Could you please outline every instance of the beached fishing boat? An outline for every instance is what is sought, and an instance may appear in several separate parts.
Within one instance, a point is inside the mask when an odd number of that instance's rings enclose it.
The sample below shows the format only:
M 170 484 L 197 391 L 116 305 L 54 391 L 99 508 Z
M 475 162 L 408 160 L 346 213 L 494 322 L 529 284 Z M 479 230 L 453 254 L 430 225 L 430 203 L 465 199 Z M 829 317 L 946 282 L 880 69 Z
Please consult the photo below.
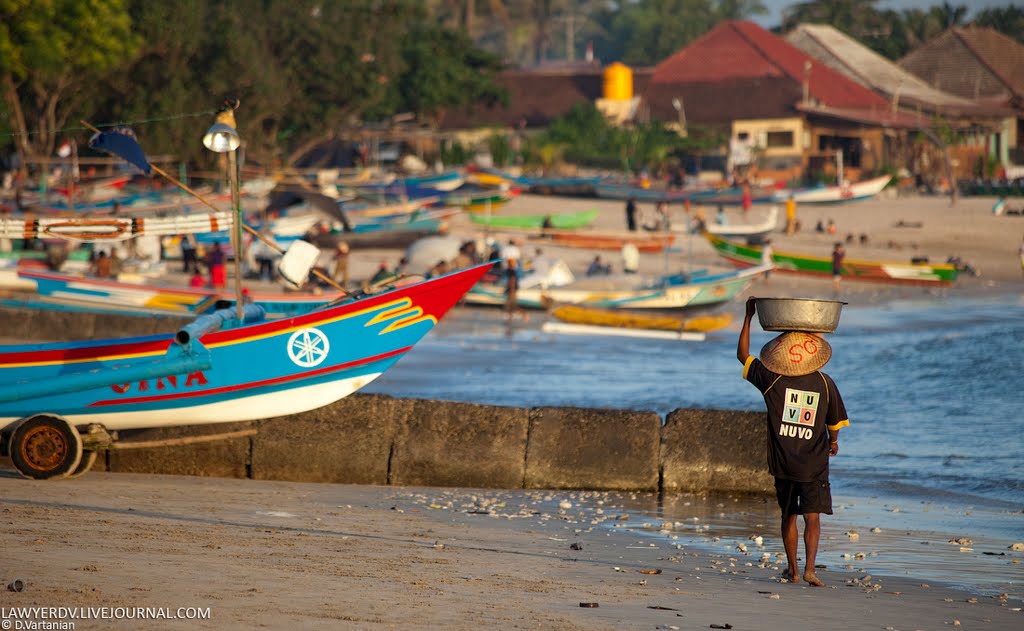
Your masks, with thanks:
M 23 476 L 42 479 L 83 474 L 95 460 L 97 451 L 118 445 L 112 432 L 125 429 L 247 421 L 296 414 L 330 404 L 367 385 L 407 353 L 490 268 L 485 264 L 357 299 L 348 299 L 299 316 L 268 321 L 259 305 L 247 305 L 239 318 L 236 309 L 219 310 L 166 335 L 74 342 L 0 346 L 0 445 Z
M 119 241 L 147 235 L 152 236 L 214 232 L 230 227 L 233 218 L 230 212 L 188 213 L 165 217 L 122 216 L 112 217 L 0 217 L 0 238 L 19 239 L 58 239 L 84 241 Z
M 660 252 L 672 245 L 676 239 L 674 234 L 609 233 L 574 232 L 570 231 L 545 230 L 543 235 L 529 239 L 530 243 L 556 245 L 568 247 L 601 250 L 620 250 L 627 244 L 634 244 L 640 252 Z
M 840 185 L 825 185 L 803 189 L 782 190 L 776 193 L 774 197 L 775 201 L 784 201 L 792 196 L 796 202 L 807 204 L 832 204 L 863 200 L 873 197 L 882 191 L 889 182 L 892 176 L 887 175 L 851 184 L 847 183 Z
M 22 292 L 29 294 L 23 298 L 39 301 L 41 307 L 55 308 L 64 307 L 71 310 L 98 309 L 120 309 L 122 313 L 136 315 L 164 314 L 171 315 L 199 315 L 211 312 L 225 305 L 235 305 L 234 296 L 228 292 L 202 288 L 177 287 L 148 283 L 137 283 L 54 272 L 41 269 L 19 268 L 17 274 L 18 281 L 22 281 Z M 263 308 L 268 319 L 307 313 L 330 302 L 334 296 L 287 293 L 249 292 L 249 299 Z
M 743 204 L 743 188 L 738 186 L 720 188 L 710 188 L 692 192 L 688 198 L 692 203 L 713 206 L 738 206 Z M 751 204 L 763 204 L 775 202 L 776 191 L 772 188 L 758 186 L 751 188 Z
M 405 186 L 434 189 L 440 191 L 448 192 L 456 190 L 465 183 L 465 177 L 461 170 L 450 170 L 442 173 L 417 176 L 409 176 L 401 178 L 397 178 L 394 182 L 399 182 Z
M 748 224 L 718 224 L 713 221 L 705 225 L 705 230 L 709 233 L 723 237 L 738 238 L 749 240 L 761 240 L 777 228 L 778 206 L 772 205 L 766 218 L 760 222 Z M 673 232 L 686 232 L 686 226 L 673 227 Z
M 236 267 L 235 307 L 204 314 L 172 334 L 77 342 L 0 346 L 0 447 L 24 476 L 42 479 L 83 474 L 95 462 L 97 450 L 115 447 L 117 430 L 166 426 L 186 426 L 261 419 L 299 413 L 335 402 L 366 385 L 406 354 L 492 266 L 485 263 L 416 283 L 375 287 L 370 296 L 341 293 L 340 299 L 305 314 L 272 320 L 258 304 L 249 304 Z M 90 146 L 117 155 L 147 173 L 156 172 L 220 213 L 209 201 L 148 162 L 129 128 L 117 128 L 106 133 L 94 128 Z M 283 277 L 300 286 L 311 273 L 334 284 L 313 267 L 320 253 L 313 245 L 297 241 L 284 253 L 278 268 Z M 222 109 L 203 142 L 212 150 L 228 153 L 232 166 L 238 144 L 232 111 L 237 102 Z M 240 205 L 233 202 L 232 222 L 239 245 L 243 230 L 264 238 L 242 222 Z M 238 181 L 230 167 L 233 201 L 238 197 Z
M 588 226 L 595 221 L 599 214 L 598 210 L 587 210 L 587 211 L 556 213 L 539 215 L 499 216 L 490 217 L 485 215 L 473 214 L 469 216 L 474 223 L 495 228 L 509 228 L 527 230 L 539 230 L 544 227 L 546 221 L 550 223 L 550 227 L 555 229 L 572 230 Z
M 356 217 L 373 218 L 378 221 L 396 218 L 402 216 L 408 216 L 422 210 L 438 199 L 421 198 L 420 199 L 372 205 L 360 201 L 341 203 L 341 209 L 350 217 Z
M 955 266 L 918 263 L 859 261 L 847 258 L 844 262 L 841 277 L 857 280 L 927 285 L 949 285 L 956 280 L 958 272 Z M 773 260 L 777 271 L 832 278 L 832 257 L 818 257 L 773 250 Z M 704 234 L 719 255 L 740 267 L 761 264 L 761 248 L 756 245 L 749 245 L 725 239 L 716 235 Z
M 665 330 L 594 325 L 577 324 L 558 321 L 549 321 L 542 324 L 541 331 L 548 333 L 593 336 L 612 336 L 685 341 L 705 341 L 706 333 L 698 331 L 671 331 Z
M 620 183 L 608 180 L 601 180 L 594 184 L 595 194 L 601 198 L 625 201 L 631 199 L 640 202 L 657 202 L 661 201 L 681 203 L 690 198 L 693 192 L 681 190 L 670 190 L 640 186 L 632 184 Z
M 665 314 L 655 315 L 597 308 L 580 305 L 562 305 L 551 309 L 551 315 L 562 322 L 581 325 L 667 331 L 712 332 L 726 327 L 732 320 L 732 316 L 728 313 L 687 317 Z
M 771 267 L 759 266 L 754 268 L 731 271 L 719 274 L 679 274 L 664 276 L 650 283 L 638 283 L 634 275 L 594 277 L 555 287 L 523 286 L 517 292 L 518 305 L 525 308 L 546 309 L 554 305 L 580 305 L 610 309 L 645 310 L 674 310 L 714 305 L 726 302 L 745 289 Z M 501 306 L 507 302 L 503 283 L 478 283 L 465 295 L 465 304 Z
M 444 202 L 448 205 L 460 207 L 470 213 L 488 213 L 496 211 L 509 202 L 518 194 L 517 188 L 495 192 L 456 193 L 447 195 Z
M 594 196 L 596 186 L 603 178 L 599 176 L 540 177 L 521 175 L 517 176 L 497 169 L 483 168 L 477 168 L 471 175 L 477 184 L 494 186 L 504 184 L 521 186 L 533 194 L 556 195 Z

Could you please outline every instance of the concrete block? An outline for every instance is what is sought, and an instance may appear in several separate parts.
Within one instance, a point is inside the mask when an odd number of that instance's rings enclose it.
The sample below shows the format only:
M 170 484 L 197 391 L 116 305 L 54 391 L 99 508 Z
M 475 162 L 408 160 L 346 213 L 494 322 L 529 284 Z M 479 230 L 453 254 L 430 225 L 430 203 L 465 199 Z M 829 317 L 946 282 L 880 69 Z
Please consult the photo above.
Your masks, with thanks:
M 37 334 L 37 326 L 34 320 L 38 313 L 34 310 L 23 309 L 11 307 L 2 307 L 0 311 L 0 318 L 2 318 L 3 326 L 0 336 L 5 339 L 7 344 L 30 343 L 44 339 Z
M 296 415 L 268 419 L 257 422 L 259 433 L 253 440 L 251 477 L 258 479 L 383 485 L 388 483 L 388 470 L 392 447 L 399 427 L 412 406 L 412 402 L 383 395 L 354 394 L 331 405 Z
M 54 341 L 95 339 L 95 314 L 42 309 L 33 311 L 31 335 L 33 340 Z
M 451 486 L 486 488 L 521 488 L 523 484 L 529 413 L 526 409 L 441 401 L 415 400 L 395 449 L 391 483 L 396 485 Z
M 659 452 L 661 417 L 653 412 L 572 408 L 536 408 L 530 411 L 531 424 L 526 467 L 525 488 L 558 488 L 657 491 L 659 483 Z
M 250 445 L 250 437 L 244 437 L 185 445 L 108 451 L 107 458 L 108 471 L 115 472 L 150 473 L 242 478 L 248 476 Z M 122 430 L 118 435 L 123 442 L 201 436 L 251 429 L 255 426 L 249 422 L 185 426 L 136 430 Z
M 678 409 L 668 415 L 662 431 L 662 450 L 661 459 L 663 492 L 704 492 L 709 491 L 759 493 L 774 493 L 774 479 L 767 471 L 766 449 L 767 444 L 764 412 L 734 411 L 695 409 Z

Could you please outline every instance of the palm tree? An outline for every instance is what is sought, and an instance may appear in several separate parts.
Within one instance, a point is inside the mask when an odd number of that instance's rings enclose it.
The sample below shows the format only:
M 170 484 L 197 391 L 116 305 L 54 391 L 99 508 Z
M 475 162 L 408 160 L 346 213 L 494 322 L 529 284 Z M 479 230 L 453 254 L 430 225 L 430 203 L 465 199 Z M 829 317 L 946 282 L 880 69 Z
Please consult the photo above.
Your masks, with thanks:
M 968 7 L 960 5 L 955 6 L 947 2 L 943 2 L 941 6 L 932 7 L 929 12 L 942 26 L 943 30 L 956 26 L 963 26 L 968 11 Z

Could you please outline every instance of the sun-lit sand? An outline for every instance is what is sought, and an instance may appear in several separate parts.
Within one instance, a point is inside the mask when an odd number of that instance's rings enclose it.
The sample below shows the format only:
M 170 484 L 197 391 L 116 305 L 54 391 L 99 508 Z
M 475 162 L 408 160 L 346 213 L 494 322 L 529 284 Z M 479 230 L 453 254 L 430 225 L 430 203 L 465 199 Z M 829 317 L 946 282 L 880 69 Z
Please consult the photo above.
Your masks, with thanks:
M 673 535 L 683 524 L 670 522 L 640 525 L 614 495 L 604 493 L 406 488 L 97 473 L 72 481 L 32 483 L 0 471 L 4 584 L 21 578 L 25 590 L 0 592 L 0 608 L 49 607 L 165 608 L 176 616 L 179 608 L 210 608 L 208 620 L 78 620 L 76 629 L 281 629 L 304 628 L 361 629 L 527 629 L 940 629 L 949 628 L 1020 629 L 1021 595 L 976 595 L 914 580 L 819 569 L 825 588 L 779 582 L 786 563 L 765 552 L 755 538 L 724 542 L 713 553 L 682 545 Z
M 962 274 L 955 287 L 942 291 L 954 296 L 957 292 L 1020 292 L 1024 285 L 1018 250 L 1024 233 L 1024 216 L 992 215 L 993 198 L 962 198 L 952 206 L 948 197 L 914 196 L 906 197 L 886 197 L 840 205 L 799 205 L 797 211 L 802 230 L 791 236 L 784 234 L 784 215 L 780 207 L 778 231 L 771 236 L 775 251 L 829 258 L 834 241 L 846 241 L 849 234 L 853 241 L 845 245 L 849 259 L 856 260 L 909 263 L 914 257 L 926 257 L 930 263 L 945 263 L 950 256 L 957 256 L 981 272 L 979 277 Z M 503 215 L 535 214 L 599 209 L 600 215 L 589 231 L 626 233 L 624 202 L 609 200 L 522 195 L 497 212 Z M 730 267 L 700 235 L 677 235 L 675 246 L 668 254 L 642 254 L 640 272 L 649 276 L 682 269 Z M 546 255 L 563 258 L 580 277 L 596 253 L 621 271 L 621 253 L 530 244 L 525 247 L 527 256 L 540 246 Z M 937 290 L 877 283 L 845 282 L 840 290 L 843 296 L 870 299 L 893 295 L 917 295 Z M 832 293 L 831 282 L 775 273 L 768 288 L 787 295 Z M 358 250 L 352 253 L 350 267 L 354 279 L 371 276 L 382 260 L 394 265 L 402 255 L 399 251 Z M 758 204 L 744 217 L 739 207 L 725 207 L 730 224 L 761 222 L 771 206 Z M 451 233 L 469 238 L 481 236 L 483 231 L 462 215 L 449 220 Z M 675 204 L 669 208 L 674 225 L 685 225 L 686 215 L 681 205 Z M 826 226 L 831 218 L 837 226 L 835 235 L 814 231 L 819 220 Z M 646 216 L 653 223 L 654 204 L 640 203 L 641 224 Z M 510 233 L 493 233 L 494 238 L 503 242 L 517 235 Z M 706 217 L 714 217 L 715 208 L 704 207 Z M 861 244 L 860 235 L 866 235 L 866 244 Z

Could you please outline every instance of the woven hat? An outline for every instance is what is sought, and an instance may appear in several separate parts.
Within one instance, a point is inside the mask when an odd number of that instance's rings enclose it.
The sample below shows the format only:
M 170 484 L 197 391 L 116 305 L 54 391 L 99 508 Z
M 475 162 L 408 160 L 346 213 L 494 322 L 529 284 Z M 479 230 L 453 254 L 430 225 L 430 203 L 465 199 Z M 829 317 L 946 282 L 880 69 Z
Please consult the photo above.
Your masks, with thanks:
M 770 371 L 786 376 L 797 376 L 809 374 L 818 370 L 828 362 L 832 354 L 832 349 L 829 343 L 821 336 L 811 333 L 795 331 L 788 331 L 777 336 L 763 346 L 760 352 L 760 360 Z

